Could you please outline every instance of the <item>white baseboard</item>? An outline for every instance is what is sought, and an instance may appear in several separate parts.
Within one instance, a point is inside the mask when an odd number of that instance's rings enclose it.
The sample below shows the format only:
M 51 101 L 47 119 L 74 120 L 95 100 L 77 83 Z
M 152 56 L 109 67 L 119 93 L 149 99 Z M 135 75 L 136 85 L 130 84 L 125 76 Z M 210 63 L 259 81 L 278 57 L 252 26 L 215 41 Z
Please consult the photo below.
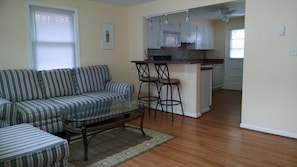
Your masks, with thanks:
M 207 112 L 210 111 L 210 107 L 208 107 L 200 109 L 200 111 L 202 114 Z
M 184 111 L 184 115 L 190 117 L 194 118 L 198 118 L 201 117 L 202 114 L 201 113 L 187 112 Z M 174 109 L 173 113 L 176 114 L 182 115 L 182 111 L 180 110 Z M 157 109 L 161 111 L 162 111 L 162 109 L 159 105 Z M 172 113 L 171 112 L 171 109 L 167 109 L 170 111 L 166 111 L 168 112 Z M 164 111 L 165 112 L 166 112 L 165 110 L 163 107 Z
M 242 128 L 248 129 L 256 131 L 265 132 L 263 133 L 268 133 L 276 135 L 288 137 L 297 139 L 297 134 L 293 133 L 280 131 L 267 128 L 265 128 L 261 127 L 248 124 L 244 123 L 241 123 L 240 126 Z
M 200 113 L 193 113 L 186 112 L 184 113 L 185 115 L 186 116 L 194 118 L 198 118 L 201 117 L 202 114 Z

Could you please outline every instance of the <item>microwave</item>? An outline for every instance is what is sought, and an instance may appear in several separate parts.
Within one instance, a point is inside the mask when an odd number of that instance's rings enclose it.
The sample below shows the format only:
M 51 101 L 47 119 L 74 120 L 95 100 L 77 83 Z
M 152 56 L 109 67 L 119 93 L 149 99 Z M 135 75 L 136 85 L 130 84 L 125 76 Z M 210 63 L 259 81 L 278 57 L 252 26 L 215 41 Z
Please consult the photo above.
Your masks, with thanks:
M 180 36 L 180 32 L 175 32 L 165 31 L 161 31 L 161 46 L 164 47 L 180 47 L 181 45 Z

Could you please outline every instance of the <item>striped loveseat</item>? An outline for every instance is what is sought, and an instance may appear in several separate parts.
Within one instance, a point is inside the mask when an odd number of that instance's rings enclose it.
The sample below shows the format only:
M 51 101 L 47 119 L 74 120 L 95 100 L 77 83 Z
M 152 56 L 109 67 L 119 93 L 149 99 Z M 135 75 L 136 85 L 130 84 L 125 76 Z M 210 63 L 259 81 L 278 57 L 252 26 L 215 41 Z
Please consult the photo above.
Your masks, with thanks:
M 62 112 L 71 107 L 78 107 L 81 105 L 102 101 L 118 99 L 122 99 L 131 100 L 132 93 L 134 92 L 134 87 L 132 84 L 112 81 L 108 66 L 106 65 L 97 65 L 93 66 L 87 66 L 70 69 L 59 69 L 38 71 L 30 69 L 0 70 L 0 124 L 13 125 L 21 123 L 28 123 L 50 133 L 62 132 L 63 128 L 61 119 L 59 116 Z

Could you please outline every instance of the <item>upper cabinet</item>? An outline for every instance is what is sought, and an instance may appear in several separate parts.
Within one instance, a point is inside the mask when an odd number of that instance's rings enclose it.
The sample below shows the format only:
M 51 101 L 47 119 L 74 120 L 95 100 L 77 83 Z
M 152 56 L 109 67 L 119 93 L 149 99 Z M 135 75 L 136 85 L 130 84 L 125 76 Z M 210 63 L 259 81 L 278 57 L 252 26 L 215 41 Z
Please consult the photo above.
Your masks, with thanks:
M 178 20 L 170 19 L 166 18 L 168 19 L 161 20 L 160 25 L 161 23 L 161 30 L 163 31 L 176 32 L 180 32 L 180 22 Z
M 213 26 L 205 24 L 201 24 L 199 23 L 197 24 L 196 25 L 196 37 L 195 44 L 193 45 L 189 45 L 188 48 L 189 49 L 205 50 L 209 50 L 214 49 L 214 30 Z
M 196 29 L 197 25 L 193 23 L 187 22 L 181 22 L 180 25 L 181 29 L 180 34 L 181 32 L 181 42 L 186 43 L 195 43 L 196 39 Z
M 188 45 L 188 49 L 207 50 L 215 49 L 214 48 L 214 30 L 213 26 L 205 24 L 188 22 L 177 20 L 172 19 L 168 19 L 166 22 L 164 18 L 153 18 L 155 19 L 151 19 L 151 21 L 147 21 L 147 47 L 151 49 L 156 49 L 161 48 L 162 38 L 162 32 L 165 31 L 171 32 L 180 33 L 180 42 L 185 43 L 192 43 L 192 45 Z
M 204 27 L 205 43 L 205 49 L 211 50 L 209 49 L 214 49 L 214 27 L 210 25 L 204 24 L 203 27 Z
M 157 49 L 161 47 L 161 38 L 160 34 L 161 28 L 161 21 L 157 19 L 152 19 L 149 21 L 147 21 L 147 47 L 153 49 Z

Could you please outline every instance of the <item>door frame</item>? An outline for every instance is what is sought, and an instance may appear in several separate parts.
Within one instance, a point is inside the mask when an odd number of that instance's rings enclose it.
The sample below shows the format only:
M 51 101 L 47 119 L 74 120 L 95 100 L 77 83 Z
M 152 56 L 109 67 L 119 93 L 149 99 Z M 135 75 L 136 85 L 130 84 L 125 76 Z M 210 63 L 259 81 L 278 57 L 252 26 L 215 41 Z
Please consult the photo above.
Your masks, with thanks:
M 238 25 L 231 25 L 226 27 L 226 43 L 225 47 L 226 47 L 225 51 L 225 55 L 224 72 L 224 82 L 223 87 L 224 89 L 237 90 L 242 90 L 242 86 L 243 70 L 243 64 L 244 58 L 242 59 L 234 59 L 229 57 L 230 49 L 230 38 L 231 30 L 238 29 L 244 29 L 244 25 L 242 24 Z M 229 78 L 230 74 L 229 69 L 235 69 L 235 67 L 230 66 L 231 64 L 231 62 L 239 64 L 240 68 L 242 68 L 241 75 L 241 83 L 237 83 L 241 85 L 241 86 L 238 87 L 234 87 L 229 84 L 228 86 L 228 83 L 230 83 Z

